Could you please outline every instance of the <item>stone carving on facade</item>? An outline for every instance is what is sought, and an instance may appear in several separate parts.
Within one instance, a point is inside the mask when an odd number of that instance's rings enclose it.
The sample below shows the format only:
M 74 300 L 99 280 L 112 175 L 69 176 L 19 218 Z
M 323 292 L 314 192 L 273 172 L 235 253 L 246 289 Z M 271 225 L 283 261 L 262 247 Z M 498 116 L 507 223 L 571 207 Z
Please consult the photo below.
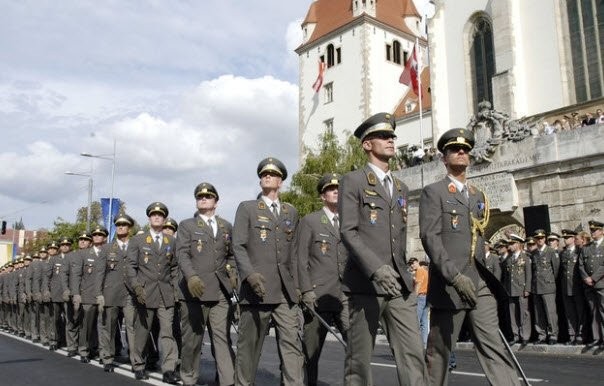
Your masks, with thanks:
M 493 109 L 490 102 L 484 101 L 478 104 L 479 111 L 474 115 L 470 119 L 466 129 L 473 130 L 475 137 L 475 145 L 470 154 L 476 163 L 488 162 L 492 162 L 491 157 L 499 145 L 508 141 L 517 142 L 531 136 L 537 124 L 534 122 L 530 123 L 519 120 L 511 120 L 508 114 Z

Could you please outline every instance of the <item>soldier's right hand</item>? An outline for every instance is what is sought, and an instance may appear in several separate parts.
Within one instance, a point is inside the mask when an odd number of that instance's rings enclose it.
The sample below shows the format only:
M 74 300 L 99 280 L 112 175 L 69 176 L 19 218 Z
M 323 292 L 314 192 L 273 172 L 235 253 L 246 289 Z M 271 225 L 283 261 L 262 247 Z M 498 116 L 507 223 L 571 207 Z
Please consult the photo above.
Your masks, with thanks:
M 62 294 L 62 298 L 64 302 L 68 302 L 70 300 L 70 296 L 71 294 L 69 289 L 65 289 Z
M 203 294 L 205 289 L 205 285 L 199 276 L 195 275 L 190 277 L 187 281 L 187 286 L 189 291 L 192 296 L 197 298 L 201 298 Z
M 264 284 L 266 281 L 262 274 L 260 273 L 255 272 L 251 274 L 246 278 L 252 289 L 258 297 L 262 298 L 264 297 L 266 293 L 265 289 Z
M 383 265 L 374 272 L 372 279 L 389 295 L 393 297 L 400 296 L 401 294 L 401 286 L 397 279 L 401 276 L 389 265 Z
M 36 302 L 40 302 L 42 299 L 42 294 L 39 292 L 37 292 L 33 294 L 33 300 Z
M 473 283 L 470 278 L 460 273 L 454 278 L 452 284 L 459 295 L 462 301 L 466 302 L 470 307 L 474 308 L 477 302 L 477 298 L 475 292 L 475 287 Z
M 145 301 L 146 301 L 145 297 L 145 293 L 144 288 L 140 285 L 138 285 L 134 287 L 134 290 L 137 302 L 142 305 L 145 305 Z
M 98 295 L 96 298 L 96 300 L 99 310 L 102 311 L 105 305 L 105 300 L 103 295 Z
M 315 292 L 311 290 L 312 291 L 307 291 L 302 294 L 302 303 L 308 308 L 314 310 L 314 309 L 316 305 L 316 299 L 317 297 Z
M 42 302 L 47 303 L 49 303 L 51 300 L 51 295 L 49 291 L 44 291 L 44 293 L 42 295 Z

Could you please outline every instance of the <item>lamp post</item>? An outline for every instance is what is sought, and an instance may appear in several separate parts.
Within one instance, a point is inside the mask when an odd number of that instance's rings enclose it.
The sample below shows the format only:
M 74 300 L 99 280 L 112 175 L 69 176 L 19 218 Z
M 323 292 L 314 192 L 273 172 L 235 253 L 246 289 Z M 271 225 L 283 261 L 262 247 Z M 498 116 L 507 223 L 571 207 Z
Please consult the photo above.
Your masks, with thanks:
M 108 217 L 106 221 L 107 226 L 110 230 L 112 222 L 112 210 L 114 190 L 115 170 L 116 143 L 116 141 L 114 138 L 113 145 L 113 153 L 108 155 L 96 155 L 89 153 L 84 152 L 80 153 L 81 156 L 86 157 L 103 159 L 112 161 L 111 182 L 111 190 L 109 204 L 109 210 Z
M 67 175 L 88 177 L 88 197 L 87 216 L 86 231 L 88 232 L 90 231 L 91 213 L 92 196 L 93 184 L 92 173 L 87 174 L 85 173 L 79 173 L 67 171 L 63 173 Z

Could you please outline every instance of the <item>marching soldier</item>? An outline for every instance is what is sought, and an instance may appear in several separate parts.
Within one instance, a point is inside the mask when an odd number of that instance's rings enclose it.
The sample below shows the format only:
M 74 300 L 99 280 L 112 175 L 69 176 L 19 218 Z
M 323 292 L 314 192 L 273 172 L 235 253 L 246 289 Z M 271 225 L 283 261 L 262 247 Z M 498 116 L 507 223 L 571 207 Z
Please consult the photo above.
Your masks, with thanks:
M 25 256 L 21 256 L 18 261 L 17 278 L 17 313 L 18 336 L 23 337 L 27 337 L 29 328 L 28 324 L 29 320 L 28 318 L 26 284 L 26 277 L 27 275 L 25 267 Z M 31 256 L 28 261 L 28 265 L 31 260 Z
M 158 342 L 164 383 L 176 384 L 181 378 L 174 372 L 178 358 L 178 349 L 172 333 L 172 326 L 174 310 L 174 288 L 173 284 L 176 276 L 177 264 L 175 257 L 175 240 L 172 236 L 163 234 L 162 229 L 164 221 L 168 214 L 168 209 L 162 202 L 154 202 L 147 207 L 146 213 L 149 219 L 150 230 L 131 238 L 128 247 L 128 281 L 135 294 L 138 320 L 136 318 L 134 346 L 131 350 L 132 364 L 136 380 L 149 379 L 144 369 L 145 363 L 144 353 L 148 337 L 154 318 L 158 318 L 160 327 L 159 338 Z
M 7 320 L 8 328 L 9 332 L 17 334 L 16 311 L 16 289 L 15 280 L 16 276 L 15 269 L 15 262 L 10 261 L 7 266 L 7 270 L 6 277 L 4 281 L 4 295 L 5 303 L 7 307 Z
M 43 302 L 48 304 L 48 322 L 49 350 L 54 351 L 64 343 L 65 325 L 61 316 L 64 311 L 63 300 L 63 289 L 62 272 L 69 269 L 64 253 L 59 253 L 59 243 L 53 241 L 48 245 L 49 261 L 46 267 L 46 273 L 42 275 Z
M 517 343 L 525 346 L 531 336 L 531 329 L 529 307 L 529 299 L 531 283 L 531 263 L 530 259 L 523 250 L 524 244 L 524 239 L 518 235 L 512 234 L 510 237 L 511 256 L 503 262 L 503 284 L 509 296 L 509 310 L 513 339 L 513 343 Z
M 532 277 L 531 292 L 533 297 L 534 315 L 535 319 L 534 324 L 538 337 L 536 344 L 541 344 L 546 343 L 552 345 L 557 343 L 558 329 L 556 303 L 556 280 L 559 269 L 559 258 L 557 252 L 552 248 L 545 244 L 546 235 L 544 230 L 538 228 L 533 235 L 536 241 L 537 247 L 533 252 L 531 257 L 532 265 Z
M 340 177 L 336 174 L 326 174 L 318 182 L 317 189 L 324 206 L 320 209 L 302 218 L 297 233 L 297 248 L 296 255 L 299 260 L 299 278 L 303 304 L 309 309 L 313 309 L 329 324 L 334 323 L 346 341 L 349 322 L 348 303 L 346 296 L 342 290 L 342 280 L 347 260 L 347 251 L 341 240 L 339 221 L 337 210 L 339 181 Z M 307 382 L 309 386 L 317 385 L 319 359 L 328 329 L 310 312 L 305 312 L 304 337 L 304 348 L 306 359 Z
M 40 342 L 39 321 L 39 301 L 42 297 L 36 298 L 35 293 L 39 293 L 39 284 L 36 289 L 35 277 L 36 279 L 36 270 L 39 270 L 40 258 L 38 250 L 32 254 L 32 261 L 29 267 L 27 280 L 28 302 L 30 317 L 30 325 L 31 339 L 34 344 Z
M 123 312 L 128 343 L 132 349 L 134 342 L 134 319 L 135 311 L 132 301 L 132 291 L 127 282 L 127 252 L 130 228 L 134 225 L 134 220 L 126 214 L 121 214 L 114 219 L 116 239 L 111 243 L 103 246 L 99 254 L 99 268 L 97 272 L 96 291 L 96 300 L 101 320 L 99 334 L 100 357 L 103 363 L 105 372 L 114 372 L 114 360 L 116 353 L 116 332 L 120 326 L 119 319 L 121 313 Z
M 564 239 L 565 245 L 560 257 L 560 281 L 563 304 L 568 327 L 569 341 L 570 344 L 581 345 L 583 342 L 583 332 L 585 304 L 582 282 L 579 271 L 578 250 L 575 246 L 575 237 L 577 233 L 571 230 L 563 229 L 561 232 Z
M 81 363 L 90 363 L 90 357 L 94 355 L 97 349 L 96 344 L 98 340 L 97 331 L 97 298 L 98 294 L 96 282 L 97 278 L 97 271 L 99 269 L 99 253 L 101 248 L 105 242 L 108 232 L 104 227 L 96 227 L 90 234 L 84 233 L 79 237 L 78 242 L 80 247 L 79 251 L 73 253 L 70 265 L 70 287 L 73 298 L 73 306 L 74 310 L 77 314 L 77 322 L 79 327 L 78 346 L 78 351 Z M 89 242 L 92 241 L 92 248 Z
M 4 281 L 6 277 L 6 268 L 7 264 L 5 264 L 0 267 L 0 329 L 5 331 L 6 327 L 6 314 L 5 310 L 4 289 Z
M 604 349 L 604 246 L 603 242 L 604 236 L 604 223 L 594 220 L 590 220 L 589 225 L 593 241 L 582 248 L 579 263 L 579 268 L 581 277 L 586 287 L 585 292 L 589 307 L 589 311 L 593 340 L 588 346 L 589 347 L 600 345 L 600 349 Z
M 32 269 L 31 265 L 34 258 L 28 254 L 23 259 L 23 291 L 24 295 L 23 297 L 25 301 L 23 303 L 24 312 L 23 317 L 23 325 L 24 335 L 26 339 L 32 339 L 32 321 L 33 321 L 31 313 L 32 313 L 32 293 L 31 289 L 32 273 Z
M 178 229 L 178 225 L 177 221 L 170 217 L 168 217 L 165 221 L 162 227 L 162 233 L 170 235 L 176 237 L 176 233 Z
M 79 312 L 74 309 L 70 287 L 70 269 L 72 261 L 77 257 L 77 252 L 71 250 L 72 246 L 72 240 L 68 238 L 62 238 L 59 243 L 60 254 L 63 255 L 64 267 L 60 272 L 61 284 L 63 291 L 62 296 L 65 319 L 65 333 L 67 356 L 70 357 L 77 355 L 78 349 L 80 327 Z M 81 240 L 77 240 L 79 245 Z M 87 244 L 89 247 L 89 240 Z
M 303 356 L 300 339 L 297 333 L 299 329 L 298 315 L 297 268 L 293 248 L 293 240 L 298 222 L 298 211 L 291 205 L 279 201 L 279 191 L 283 182 L 287 177 L 287 171 L 282 162 L 274 158 L 266 158 L 258 164 L 257 173 L 262 191 L 260 198 L 240 203 L 236 213 L 233 231 L 233 249 L 241 282 L 240 296 L 241 310 L 235 372 L 235 381 L 237 385 L 253 385 L 265 336 L 271 317 L 275 324 L 281 361 L 281 385 L 301 385 L 303 381 Z
M 40 261 L 34 265 L 33 272 L 33 282 L 32 287 L 34 302 L 38 306 L 39 322 L 39 333 L 40 341 L 44 347 L 49 345 L 49 323 L 50 325 L 49 317 L 50 313 L 49 308 L 49 303 L 44 301 L 43 277 L 48 270 L 48 263 L 49 265 L 47 247 L 43 246 L 39 251 Z
M 229 300 L 234 289 L 228 272 L 234 265 L 231 241 L 232 225 L 228 222 L 215 214 L 219 197 L 214 185 L 204 182 L 193 189 L 199 216 L 182 221 L 179 227 L 176 251 L 181 274 L 179 282 L 181 301 L 182 352 L 183 352 L 180 374 L 184 385 L 195 385 L 199 376 L 199 358 L 201 353 L 204 330 L 207 325 L 215 358 L 219 385 L 234 385 L 234 355 L 230 334 Z
M 489 220 L 489 207 L 485 194 L 467 182 L 466 170 L 470 162 L 470 152 L 475 144 L 473 132 L 463 129 L 451 129 L 443 134 L 438 142 L 438 149 L 442 154 L 447 173 L 445 178 L 427 186 L 422 190 L 419 209 L 420 236 L 425 250 L 432 262 L 428 300 L 432 307 L 430 332 L 428 340 L 427 359 L 431 385 L 443 385 L 447 383 L 448 372 L 447 368 L 452 345 L 457 339 L 464 320 L 469 323 L 478 358 L 489 382 L 501 385 L 519 385 L 512 358 L 506 352 L 498 331 L 497 298 L 505 296 L 505 290 L 499 281 L 485 266 L 483 243 L 484 232 Z
M 344 290 L 349 296 L 350 327 L 347 334 L 348 340 L 346 355 L 344 381 L 346 385 L 372 385 L 371 360 L 379 320 L 383 323 L 395 359 L 399 384 L 423 385 L 427 383 L 427 372 L 416 307 L 417 299 L 413 284 L 413 277 L 407 268 L 406 247 L 408 188 L 390 172 L 388 162 L 396 153 L 394 144 L 396 123 L 392 115 L 385 113 L 377 113 L 366 120 L 355 130 L 354 135 L 361 141 L 363 149 L 368 158 L 368 163 L 364 168 L 345 174 L 339 182 L 338 216 L 341 221 L 341 236 L 349 255 L 343 278 Z

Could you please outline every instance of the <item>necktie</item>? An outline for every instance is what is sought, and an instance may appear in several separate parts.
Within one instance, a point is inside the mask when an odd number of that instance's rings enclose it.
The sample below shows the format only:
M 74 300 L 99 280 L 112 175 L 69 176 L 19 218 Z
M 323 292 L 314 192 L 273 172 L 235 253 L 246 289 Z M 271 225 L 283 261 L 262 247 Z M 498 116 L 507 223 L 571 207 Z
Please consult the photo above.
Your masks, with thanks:
M 278 213 L 277 204 L 273 202 L 271 205 L 271 209 L 272 213 L 276 220 L 277 218 L 278 220 L 279 215 Z
M 466 185 L 464 185 L 461 191 L 461 192 L 464 197 L 466 201 L 466 203 L 469 203 L 469 194 L 468 189 Z
M 214 223 L 212 219 L 208 219 L 207 224 L 208 222 L 209 227 L 212 229 L 212 233 L 215 238 L 216 235 L 216 229 L 214 227 Z
M 334 214 L 333 221 L 333 225 L 336 230 L 339 230 L 339 221 L 337 213 L 335 216 Z
M 155 243 L 157 248 L 159 249 L 161 246 L 160 241 L 160 237 L 161 236 L 157 235 L 155 237 Z
M 388 198 L 391 198 L 390 178 L 388 175 L 386 175 L 383 180 L 383 185 L 386 192 Z

